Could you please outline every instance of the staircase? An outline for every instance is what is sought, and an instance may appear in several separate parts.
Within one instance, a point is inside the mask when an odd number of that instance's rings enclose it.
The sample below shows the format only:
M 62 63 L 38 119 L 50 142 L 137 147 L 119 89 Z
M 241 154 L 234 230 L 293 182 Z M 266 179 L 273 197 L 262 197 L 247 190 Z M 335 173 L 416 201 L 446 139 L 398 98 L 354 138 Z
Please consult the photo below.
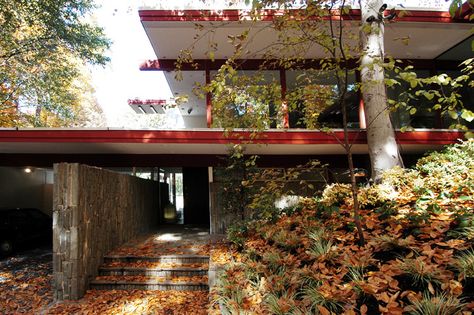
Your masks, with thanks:
M 203 291 L 209 289 L 208 284 L 209 256 L 193 255 L 181 254 L 183 255 L 130 256 L 131 255 L 110 255 L 104 257 L 104 263 L 99 269 L 99 274 L 95 279 L 90 282 L 90 288 L 97 290 L 171 290 L 194 291 Z

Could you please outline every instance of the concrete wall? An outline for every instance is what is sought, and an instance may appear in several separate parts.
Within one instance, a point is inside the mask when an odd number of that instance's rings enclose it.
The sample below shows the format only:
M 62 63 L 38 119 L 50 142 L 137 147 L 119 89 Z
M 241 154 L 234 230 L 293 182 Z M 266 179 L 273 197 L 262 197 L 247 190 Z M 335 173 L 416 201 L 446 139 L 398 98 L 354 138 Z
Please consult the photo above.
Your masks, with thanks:
M 25 173 L 24 168 L 6 167 L 0 167 L 0 208 L 37 208 L 50 215 L 52 214 L 53 194 L 53 179 L 52 170 L 35 168 L 31 168 L 32 173 Z
M 74 300 L 82 297 L 87 289 L 89 281 L 96 276 L 104 255 L 114 248 L 147 231 L 157 224 L 158 187 L 156 182 L 83 165 L 62 163 L 54 166 L 55 179 L 54 188 L 53 237 L 53 282 L 54 296 L 56 300 Z

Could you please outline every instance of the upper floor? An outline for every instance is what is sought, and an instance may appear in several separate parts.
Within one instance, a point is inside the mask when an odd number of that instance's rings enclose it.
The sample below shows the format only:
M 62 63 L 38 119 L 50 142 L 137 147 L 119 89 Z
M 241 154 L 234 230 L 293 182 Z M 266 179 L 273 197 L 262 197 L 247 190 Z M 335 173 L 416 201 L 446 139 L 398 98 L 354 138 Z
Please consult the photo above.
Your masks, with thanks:
M 144 62 L 141 66 L 142 71 L 163 71 L 173 94 L 180 101 L 176 103 L 186 128 L 214 128 L 225 127 L 250 128 L 257 117 L 265 129 L 282 129 L 286 128 L 311 129 L 322 127 L 342 128 L 342 114 L 337 105 L 327 101 L 335 96 L 338 88 L 334 72 L 323 70 L 320 61 L 328 56 L 325 48 L 316 44 L 306 49 L 296 64 L 291 67 L 283 66 L 269 60 L 268 50 L 282 39 L 270 24 L 282 14 L 277 10 L 269 10 L 257 20 L 253 20 L 250 13 L 238 3 L 231 9 L 219 9 L 218 0 L 214 7 L 196 7 L 174 4 L 162 5 L 157 9 L 145 8 L 138 12 L 144 28 L 158 59 Z M 445 3 L 434 1 L 429 9 L 416 6 L 417 1 L 409 1 L 412 8 L 397 17 L 396 22 L 388 24 L 385 28 L 384 40 L 386 55 L 403 61 L 404 65 L 412 65 L 414 73 L 419 77 L 446 74 L 453 77 L 461 75 L 459 65 L 462 60 L 472 57 L 471 42 L 473 38 L 470 31 L 472 26 L 466 19 L 468 11 L 453 17 L 447 12 Z M 410 108 L 393 109 L 391 114 L 394 126 L 400 129 L 407 127 L 435 129 L 449 128 L 460 122 L 458 118 L 430 110 L 435 102 L 422 97 L 414 97 L 416 89 L 407 94 L 408 85 L 403 83 L 393 88 L 387 88 L 388 98 L 399 102 L 410 99 L 417 112 L 410 116 Z M 211 93 L 195 92 L 215 78 L 220 68 L 235 50 L 235 41 L 229 40 L 248 31 L 245 49 L 234 62 L 242 79 L 229 85 L 229 93 L 242 91 L 240 99 L 233 98 L 226 100 Z M 349 109 L 348 126 L 352 128 L 365 128 L 364 107 L 358 87 L 360 76 L 357 66 L 358 55 L 356 50 L 347 62 L 349 71 L 346 101 Z M 341 39 L 355 47 L 359 30 L 360 10 L 354 9 L 343 15 L 344 31 Z M 134 101 L 130 104 L 137 112 L 152 113 L 162 112 L 162 105 L 175 100 L 159 100 L 155 102 Z M 464 106 L 472 110 L 473 92 L 466 86 L 459 89 L 460 99 Z M 213 105 L 223 101 L 229 101 L 226 115 L 233 117 L 232 123 L 215 117 L 224 113 Z M 183 51 L 193 59 L 180 64 L 180 73 L 175 72 L 177 62 L 183 59 Z M 279 57 L 288 58 L 284 50 L 274 50 L 272 55 L 276 61 Z M 308 97 L 311 91 L 318 91 L 325 96 Z M 267 100 L 262 102 L 260 95 L 266 95 Z M 323 27 L 330 27 L 328 20 Z M 468 127 L 473 129 L 472 122 Z

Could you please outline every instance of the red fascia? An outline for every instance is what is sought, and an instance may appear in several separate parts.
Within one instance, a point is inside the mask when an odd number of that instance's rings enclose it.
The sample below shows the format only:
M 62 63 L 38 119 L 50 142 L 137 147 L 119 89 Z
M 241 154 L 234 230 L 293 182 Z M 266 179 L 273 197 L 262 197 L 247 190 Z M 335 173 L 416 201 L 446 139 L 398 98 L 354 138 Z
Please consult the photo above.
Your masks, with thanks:
M 182 21 L 192 22 L 239 21 L 249 20 L 251 18 L 248 10 L 139 10 L 139 14 L 141 22 L 147 22 L 154 21 L 159 22 Z M 410 11 L 404 10 L 396 10 L 397 16 L 396 21 L 413 22 L 426 22 L 449 23 L 460 23 L 469 22 L 462 16 L 451 17 L 450 12 L 434 11 L 422 11 L 414 10 Z M 260 21 L 272 22 L 275 17 L 281 16 L 285 13 L 279 10 L 265 10 L 261 16 Z M 347 14 L 342 15 L 342 20 L 360 20 L 361 12 L 357 9 L 353 9 Z M 323 19 L 334 19 L 339 20 L 340 16 L 337 11 L 332 17 L 323 17 Z
M 343 131 L 338 130 L 330 133 L 315 131 L 280 131 L 264 132 L 256 139 L 252 140 L 251 133 L 246 131 L 234 132 L 230 137 L 226 137 L 222 131 L 215 131 L 161 130 L 157 131 L 147 130 L 0 130 L 0 143 L 23 143 L 27 142 L 36 143 L 164 143 L 187 144 L 213 144 L 244 143 L 248 142 L 266 144 L 288 144 L 292 145 L 311 144 L 340 144 L 344 137 Z M 411 132 L 397 132 L 397 141 L 401 144 L 414 144 L 441 145 L 453 143 L 464 138 L 464 133 L 460 131 L 415 131 Z M 367 144 L 365 130 L 354 130 L 349 132 L 349 142 L 356 144 Z

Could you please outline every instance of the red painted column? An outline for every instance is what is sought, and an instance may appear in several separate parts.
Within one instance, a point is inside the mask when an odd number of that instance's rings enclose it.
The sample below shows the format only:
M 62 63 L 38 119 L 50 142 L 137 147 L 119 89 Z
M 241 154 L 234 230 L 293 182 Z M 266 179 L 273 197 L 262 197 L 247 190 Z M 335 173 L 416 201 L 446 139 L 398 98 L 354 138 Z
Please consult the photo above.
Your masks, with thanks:
M 286 73 L 284 69 L 280 69 L 280 78 L 281 92 L 282 100 L 283 120 L 283 127 L 285 128 L 289 128 L 289 114 L 287 102 L 286 97 L 287 88 L 286 81 Z
M 207 123 L 207 127 L 210 128 L 211 128 L 212 124 L 212 97 L 210 92 L 209 91 L 206 95 L 206 109 Z M 206 85 L 210 84 L 211 81 L 210 76 L 210 71 L 208 67 L 206 67 L 205 74 Z

